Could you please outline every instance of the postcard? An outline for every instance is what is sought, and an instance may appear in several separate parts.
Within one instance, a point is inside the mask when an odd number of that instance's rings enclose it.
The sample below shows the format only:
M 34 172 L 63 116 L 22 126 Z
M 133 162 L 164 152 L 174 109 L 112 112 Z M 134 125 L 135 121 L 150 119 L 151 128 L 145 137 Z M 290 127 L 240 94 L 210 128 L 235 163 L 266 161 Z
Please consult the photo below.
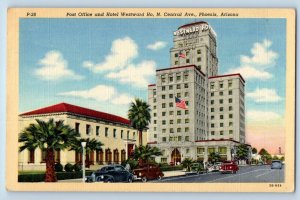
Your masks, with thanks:
M 295 9 L 183 8 L 9 8 L 8 12 L 7 115 L 7 189 L 11 191 L 72 191 L 157 192 L 294 192 L 295 164 Z

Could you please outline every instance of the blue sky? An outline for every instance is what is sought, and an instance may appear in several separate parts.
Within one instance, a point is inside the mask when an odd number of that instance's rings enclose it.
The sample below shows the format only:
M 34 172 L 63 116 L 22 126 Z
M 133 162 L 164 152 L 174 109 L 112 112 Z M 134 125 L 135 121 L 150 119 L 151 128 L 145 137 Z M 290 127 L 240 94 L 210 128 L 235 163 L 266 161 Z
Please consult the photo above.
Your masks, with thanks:
M 169 50 L 172 46 L 172 34 L 180 25 L 196 21 L 192 19 L 20 19 L 20 98 L 19 109 L 20 113 L 61 102 L 66 102 L 123 116 L 127 116 L 128 102 L 134 97 L 147 98 L 147 84 L 155 83 L 155 69 L 169 67 Z M 285 102 L 285 46 L 286 36 L 284 19 L 205 19 L 217 33 L 217 52 L 219 60 L 219 74 L 240 72 L 246 80 L 246 109 L 248 121 L 262 119 L 270 120 L 284 118 Z M 110 70 L 104 67 L 111 66 Z M 131 71 L 136 73 L 130 76 Z

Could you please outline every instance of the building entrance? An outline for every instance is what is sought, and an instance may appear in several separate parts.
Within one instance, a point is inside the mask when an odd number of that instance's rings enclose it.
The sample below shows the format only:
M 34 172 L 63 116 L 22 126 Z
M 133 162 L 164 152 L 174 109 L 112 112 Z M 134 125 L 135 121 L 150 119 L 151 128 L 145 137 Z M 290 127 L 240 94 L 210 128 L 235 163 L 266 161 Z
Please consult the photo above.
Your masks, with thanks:
M 181 162 L 181 155 L 180 151 L 176 148 L 172 151 L 171 156 L 171 161 L 175 163 L 180 162 Z

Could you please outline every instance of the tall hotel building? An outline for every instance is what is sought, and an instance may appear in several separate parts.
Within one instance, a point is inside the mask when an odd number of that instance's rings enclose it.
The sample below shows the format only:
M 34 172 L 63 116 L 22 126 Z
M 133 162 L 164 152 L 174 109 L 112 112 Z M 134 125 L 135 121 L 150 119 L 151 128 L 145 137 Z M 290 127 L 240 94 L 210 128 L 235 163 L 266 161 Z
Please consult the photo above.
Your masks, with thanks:
M 162 151 L 163 155 L 156 158 L 158 162 L 180 162 L 186 158 L 208 161 L 210 152 L 218 152 L 223 160 L 232 160 L 237 145 L 245 142 L 244 90 L 245 82 L 240 74 L 236 74 L 218 75 L 217 40 L 216 32 L 211 28 L 208 23 L 202 21 L 181 26 L 174 33 L 173 46 L 170 50 L 170 59 L 171 67 L 163 69 L 156 70 L 156 84 L 152 84 L 148 86 L 148 102 L 151 107 L 152 113 L 151 123 L 149 127 L 148 136 L 148 144 L 160 148 Z M 176 107 L 175 97 L 185 101 L 188 109 Z

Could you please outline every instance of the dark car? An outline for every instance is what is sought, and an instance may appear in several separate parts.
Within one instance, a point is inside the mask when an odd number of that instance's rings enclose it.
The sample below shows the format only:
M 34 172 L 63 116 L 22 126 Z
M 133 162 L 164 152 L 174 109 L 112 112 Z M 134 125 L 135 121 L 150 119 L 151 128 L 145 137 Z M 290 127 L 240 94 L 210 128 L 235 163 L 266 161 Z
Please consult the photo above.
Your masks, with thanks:
M 271 164 L 271 169 L 282 169 L 283 165 L 281 161 L 279 160 L 273 160 Z
M 137 179 L 143 180 L 141 181 L 143 182 L 147 182 L 148 180 L 155 179 L 160 180 L 164 175 L 158 165 L 154 164 L 146 164 L 140 167 L 141 168 L 135 169 L 133 171 L 135 181 Z
M 238 165 L 233 161 L 226 161 L 222 163 L 220 168 L 220 172 L 223 173 L 236 173 L 239 169 Z
M 123 166 L 119 165 L 108 165 L 110 166 L 103 167 L 95 172 L 94 171 L 90 177 L 89 175 L 86 179 L 86 182 L 95 182 L 93 181 L 100 182 L 104 182 L 108 183 L 113 182 L 132 182 L 133 180 L 133 174 L 126 170 Z

